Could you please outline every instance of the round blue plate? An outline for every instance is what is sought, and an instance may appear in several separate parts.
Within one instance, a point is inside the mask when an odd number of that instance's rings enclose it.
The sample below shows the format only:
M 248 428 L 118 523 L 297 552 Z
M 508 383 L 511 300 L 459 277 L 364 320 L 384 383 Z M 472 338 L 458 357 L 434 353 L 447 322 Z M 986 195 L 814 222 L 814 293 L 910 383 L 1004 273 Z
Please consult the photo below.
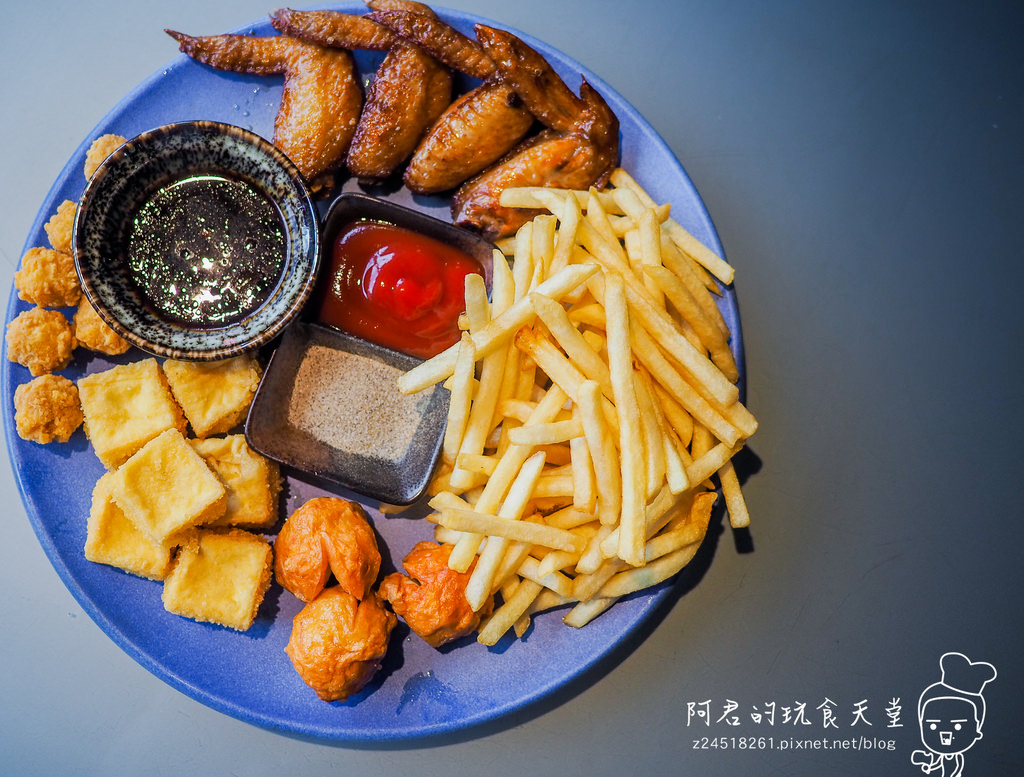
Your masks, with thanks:
M 30 379 L 27 369 L 3 359 L 4 426 L 10 457 L 29 518 L 50 561 L 79 604 L 112 639 L 135 660 L 176 689 L 217 710 L 253 724 L 304 737 L 341 742 L 382 742 L 457 734 L 515 712 L 524 714 L 577 689 L 634 647 L 672 590 L 671 582 L 623 600 L 580 631 L 562 624 L 563 610 L 538 615 L 524 639 L 506 638 L 489 650 L 469 638 L 438 652 L 401 627 L 396 631 L 383 669 L 363 692 L 344 703 L 323 703 L 300 679 L 283 650 L 300 601 L 273 585 L 252 628 L 244 633 L 167 614 L 160 601 L 161 585 L 86 560 L 83 551 L 92 488 L 104 470 L 80 430 L 65 444 L 40 445 L 20 440 L 13 424 L 14 387 Z M 48 244 L 42 226 L 64 199 L 78 200 L 86 184 L 82 169 L 87 148 L 96 137 L 109 132 L 129 137 L 162 124 L 202 118 L 236 124 L 271 139 L 281 92 L 281 79 L 223 73 L 196 63 L 182 55 L 128 94 L 81 144 L 53 186 L 42 206 L 24 248 Z M 638 113 L 594 73 L 532 37 L 513 31 L 544 55 L 574 90 L 583 75 L 605 98 L 620 118 L 622 138 L 621 162 L 658 202 L 671 201 L 673 217 L 714 250 L 722 252 L 715 230 L 695 188 L 670 149 Z M 432 537 L 431 525 L 406 517 L 383 518 L 372 504 L 366 505 L 385 547 L 384 570 L 393 570 L 416 541 Z M 73 379 L 140 356 L 137 352 L 111 360 L 80 350 L 74 363 L 62 373 Z M 289 511 L 326 490 L 294 475 L 287 477 L 283 509 Z M 394 200 L 449 220 L 446 199 L 413 197 L 402 189 L 386 194 Z M 721 299 L 742 369 L 741 341 L 735 295 L 730 287 Z M 440 11 L 441 17 L 470 36 L 476 22 L 502 26 L 468 14 Z M 372 76 L 383 55 L 359 52 L 356 60 L 365 78 Z M 263 19 L 235 32 L 260 35 L 275 34 Z M 6 313 L 7 322 L 27 307 L 12 290 Z M 335 6 L 345 12 L 365 13 L 362 2 Z

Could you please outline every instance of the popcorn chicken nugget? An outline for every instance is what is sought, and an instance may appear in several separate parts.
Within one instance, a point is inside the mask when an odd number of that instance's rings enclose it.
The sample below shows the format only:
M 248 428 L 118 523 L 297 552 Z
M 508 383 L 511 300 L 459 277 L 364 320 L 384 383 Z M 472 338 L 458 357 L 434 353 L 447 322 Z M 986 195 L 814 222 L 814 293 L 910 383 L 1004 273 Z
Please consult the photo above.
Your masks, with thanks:
M 227 531 L 201 530 L 190 537 L 180 549 L 173 567 L 164 584 L 162 600 L 167 611 L 199 621 L 212 622 L 243 632 L 252 625 L 271 580 L 272 550 L 268 542 L 257 535 L 237 529 Z
M 27 383 L 17 386 L 14 393 L 15 421 L 18 434 L 23 439 L 43 444 L 56 440 L 63 443 L 82 425 L 83 417 L 78 390 L 73 382 L 62 376 L 47 374 L 35 378 Z
M 65 368 L 70 363 L 76 342 L 71 324 L 63 314 L 54 310 L 47 310 L 37 306 L 21 313 L 6 326 L 7 359 L 27 367 L 34 377 Z
M 60 308 L 78 304 L 82 296 L 81 289 L 72 256 L 68 253 L 53 249 L 40 247 L 29 248 L 22 258 L 20 269 L 15 273 L 14 282 L 19 298 L 31 304 L 49 308 Z
M 230 359 L 208 362 L 197 362 L 166 360 L 162 366 L 171 389 L 197 437 L 205 437 L 229 431 L 242 421 L 247 413 L 260 380 L 260 367 L 252 356 L 244 354 Z
M 374 532 L 361 505 L 333 497 L 318 497 L 308 501 L 287 518 L 275 542 L 275 572 L 278 582 L 304 602 L 311 602 L 322 592 L 332 572 L 342 590 L 361 600 L 367 595 L 378 574 L 381 560 Z
M 125 142 L 125 138 L 115 134 L 106 134 L 94 140 L 87 152 L 84 168 L 84 175 L 87 180 L 91 179 L 99 165 L 116 149 Z
M 88 519 L 85 555 L 88 560 L 116 567 L 132 574 L 154 580 L 163 580 L 171 568 L 173 548 L 154 541 L 136 527 L 124 514 L 112 496 L 114 472 L 107 472 L 99 480 L 93 490 L 90 514 Z
M 129 350 L 130 344 L 118 334 L 102 320 L 87 298 L 83 294 L 74 317 L 74 328 L 77 344 L 90 350 L 109 355 L 121 355 Z
M 478 628 L 481 620 L 489 615 L 493 606 L 493 599 L 475 613 L 465 595 L 466 586 L 472 572 L 472 566 L 464 573 L 449 568 L 448 562 L 453 546 L 424 541 L 416 544 L 403 560 L 403 565 L 408 575 L 393 573 L 382 579 L 378 595 L 390 604 L 395 613 L 405 621 L 411 629 L 429 644 L 436 648 L 472 633 Z
M 58 206 L 56 213 L 43 225 L 51 245 L 55 250 L 69 255 L 72 254 L 72 241 L 74 221 L 77 209 L 77 202 L 66 200 Z
M 395 615 L 385 608 L 375 595 L 361 600 L 335 586 L 324 590 L 295 616 L 289 641 L 285 650 L 302 679 L 323 701 L 342 701 L 363 689 L 379 669 L 385 656 L 391 632 L 397 622 Z

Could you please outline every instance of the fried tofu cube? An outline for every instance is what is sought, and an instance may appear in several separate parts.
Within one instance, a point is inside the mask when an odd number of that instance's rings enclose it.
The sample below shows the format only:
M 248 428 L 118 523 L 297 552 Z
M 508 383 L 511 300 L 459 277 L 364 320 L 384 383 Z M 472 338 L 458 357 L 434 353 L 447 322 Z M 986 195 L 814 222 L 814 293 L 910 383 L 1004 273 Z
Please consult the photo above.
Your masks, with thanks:
M 266 529 L 272 527 L 278 520 L 278 500 L 281 484 L 279 465 L 254 451 L 247 443 L 243 434 L 189 440 L 192 446 L 227 487 L 227 508 L 224 516 L 208 525 L 213 526 L 237 526 Z
M 93 491 L 91 508 L 88 520 L 85 556 L 89 561 L 113 566 L 135 575 L 155 580 L 163 580 L 171 569 L 172 548 L 154 541 L 135 526 L 124 514 L 113 498 L 113 480 L 116 474 L 108 471 L 97 482 Z
M 241 631 L 247 630 L 252 624 L 271 580 L 272 552 L 271 545 L 260 536 L 238 529 L 225 531 L 199 530 L 180 548 L 174 567 L 165 581 L 162 598 L 166 610 L 195 620 L 220 624 Z
M 100 461 L 109 469 L 115 469 L 151 440 L 168 429 L 186 430 L 186 421 L 174 399 L 156 359 L 149 358 L 88 375 L 79 379 L 78 386 L 86 433 Z
M 163 368 L 174 396 L 180 405 L 196 436 L 201 438 L 227 432 L 243 420 L 248 411 L 260 379 L 259 363 L 251 356 L 245 354 L 225 360 L 208 362 L 193 362 L 170 360 L 164 362 Z
M 216 520 L 224 514 L 227 502 L 227 489 L 177 429 L 170 429 L 153 438 L 115 471 L 113 481 L 113 496 L 118 505 L 137 528 L 156 542 L 168 545 L 176 543 L 184 531 Z

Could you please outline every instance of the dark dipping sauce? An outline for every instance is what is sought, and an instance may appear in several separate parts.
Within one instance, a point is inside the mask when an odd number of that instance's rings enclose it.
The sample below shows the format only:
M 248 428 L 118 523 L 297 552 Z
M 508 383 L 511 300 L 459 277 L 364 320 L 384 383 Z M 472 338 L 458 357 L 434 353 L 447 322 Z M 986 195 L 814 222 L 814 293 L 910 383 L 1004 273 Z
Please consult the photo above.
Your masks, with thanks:
M 271 200 L 246 182 L 217 175 L 196 175 L 176 181 L 157 190 L 139 209 L 129 230 L 128 253 L 131 278 L 151 306 L 161 315 L 191 327 L 216 328 L 236 323 L 258 309 L 273 293 L 282 279 L 286 256 L 285 229 L 281 213 Z
M 481 264 L 474 258 L 462 251 L 435 239 L 398 226 L 372 221 L 358 221 L 343 228 L 332 244 L 329 265 L 324 267 L 318 297 L 317 318 L 320 322 L 389 348 L 422 358 L 434 356 L 459 340 L 458 318 L 465 309 L 465 277 L 470 274 L 485 274 Z

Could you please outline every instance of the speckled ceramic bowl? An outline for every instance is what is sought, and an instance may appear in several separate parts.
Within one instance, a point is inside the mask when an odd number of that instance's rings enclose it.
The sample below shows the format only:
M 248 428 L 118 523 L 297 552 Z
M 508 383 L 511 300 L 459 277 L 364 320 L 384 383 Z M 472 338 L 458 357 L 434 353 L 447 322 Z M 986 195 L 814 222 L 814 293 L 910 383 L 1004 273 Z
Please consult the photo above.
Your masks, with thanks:
M 228 357 L 271 341 L 299 313 L 314 287 L 319 260 L 317 212 L 301 174 L 279 149 L 250 131 L 222 123 L 199 121 L 165 125 L 130 139 L 106 159 L 89 182 L 79 206 L 74 227 L 74 259 L 86 295 L 104 321 L 129 342 L 150 353 L 177 359 L 210 360 Z

